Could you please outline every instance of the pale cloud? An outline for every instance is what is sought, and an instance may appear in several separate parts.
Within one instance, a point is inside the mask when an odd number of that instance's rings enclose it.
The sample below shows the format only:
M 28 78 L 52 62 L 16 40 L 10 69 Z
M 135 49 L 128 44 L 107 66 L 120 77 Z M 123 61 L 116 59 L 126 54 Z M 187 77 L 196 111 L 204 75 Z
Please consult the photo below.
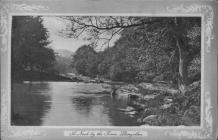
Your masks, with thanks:
M 43 16 L 43 23 L 44 27 L 48 30 L 49 34 L 49 39 L 51 42 L 50 46 L 54 49 L 64 49 L 69 50 L 73 52 L 75 52 L 78 48 L 82 46 L 83 45 L 91 43 L 82 39 L 83 37 L 77 39 L 66 37 L 62 35 L 60 35 L 60 31 L 67 29 L 67 28 L 70 24 L 69 21 L 68 21 L 56 16 Z M 108 47 L 107 43 L 103 46 L 101 45 L 105 43 L 101 41 L 99 41 L 95 49 L 97 51 L 101 51 Z M 117 39 L 119 39 L 120 35 L 117 35 L 113 37 L 113 38 L 110 42 L 109 47 L 113 46 Z M 104 36 L 103 37 L 104 39 Z
M 81 46 L 85 44 L 87 44 L 88 43 L 83 40 L 70 38 L 69 38 L 62 36 L 59 35 L 59 32 L 64 29 L 66 28 L 66 27 L 69 23 L 66 21 L 57 17 L 53 16 L 44 16 L 43 19 L 43 23 L 44 27 L 48 30 L 49 34 L 49 40 L 52 41 L 50 45 L 53 49 L 64 49 L 69 50 L 74 52 Z

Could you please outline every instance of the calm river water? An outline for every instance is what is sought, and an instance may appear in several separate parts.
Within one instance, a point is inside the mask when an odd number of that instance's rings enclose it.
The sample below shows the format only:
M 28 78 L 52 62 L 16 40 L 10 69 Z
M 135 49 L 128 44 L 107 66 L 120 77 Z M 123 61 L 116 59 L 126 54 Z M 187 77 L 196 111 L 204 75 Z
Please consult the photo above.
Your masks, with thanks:
M 103 84 L 86 83 L 66 82 L 26 82 L 20 83 L 12 84 L 12 111 L 12 115 L 11 119 L 12 125 L 39 125 L 48 126 L 52 125 L 65 126 L 136 126 L 137 124 L 135 116 L 130 116 L 123 111 L 121 111 L 127 107 L 129 102 L 127 98 L 117 97 L 111 97 L 105 90 Z

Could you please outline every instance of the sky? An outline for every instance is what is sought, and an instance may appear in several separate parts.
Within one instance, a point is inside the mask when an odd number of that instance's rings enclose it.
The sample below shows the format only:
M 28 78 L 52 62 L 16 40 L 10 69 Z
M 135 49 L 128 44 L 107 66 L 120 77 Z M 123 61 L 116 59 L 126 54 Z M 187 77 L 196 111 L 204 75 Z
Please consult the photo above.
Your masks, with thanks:
M 50 46 L 55 50 L 59 49 L 63 49 L 68 50 L 74 52 L 80 47 L 83 45 L 88 44 L 90 43 L 81 39 L 77 39 L 65 37 L 60 35 L 59 32 L 64 29 L 66 29 L 67 26 L 71 25 L 68 21 L 55 16 L 43 16 L 43 24 L 45 28 L 47 28 L 49 35 L 49 39 L 51 42 Z M 102 47 L 102 46 L 103 45 L 99 44 L 100 45 L 95 48 L 96 51 L 100 51 L 104 50 L 104 49 L 109 46 L 106 45 Z M 113 46 L 115 42 L 120 36 L 118 35 L 116 36 L 114 36 L 112 40 L 110 42 L 110 46 Z M 100 42 L 101 43 L 103 44 L 104 43 Z
M 63 49 L 68 50 L 74 52 L 81 46 L 85 44 L 87 44 L 88 43 L 83 40 L 76 39 L 64 37 L 59 35 L 58 32 L 62 31 L 61 30 L 66 28 L 67 24 L 69 24 L 68 22 L 64 20 L 54 16 L 44 16 L 43 19 L 43 24 L 45 28 L 47 28 L 49 35 L 49 40 L 52 41 L 50 45 L 53 49 L 57 50 L 58 49 Z

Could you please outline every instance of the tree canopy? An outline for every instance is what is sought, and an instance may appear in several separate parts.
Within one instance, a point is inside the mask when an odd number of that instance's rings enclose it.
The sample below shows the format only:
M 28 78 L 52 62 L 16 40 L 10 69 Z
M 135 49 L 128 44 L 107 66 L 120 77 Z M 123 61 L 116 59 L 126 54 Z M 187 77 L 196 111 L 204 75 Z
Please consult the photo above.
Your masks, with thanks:
M 171 81 L 177 84 L 181 92 L 185 94 L 186 87 L 190 82 L 190 67 L 193 67 L 193 60 L 200 60 L 201 25 L 201 21 L 200 17 L 134 17 L 98 16 L 74 17 L 66 17 L 64 18 L 71 21 L 72 25 L 68 32 L 64 31 L 61 33 L 67 36 L 77 38 L 81 36 L 82 38 L 92 41 L 91 47 L 99 46 L 99 42 L 104 42 L 103 45 L 107 45 L 108 49 L 98 53 L 97 56 L 100 56 L 101 62 L 97 66 L 98 74 L 105 75 L 115 80 L 130 81 L 142 81 L 165 80 Z M 114 37 L 118 38 L 119 35 L 119 39 L 111 47 L 110 42 Z M 199 64 L 194 63 L 199 66 Z
M 55 59 L 55 55 L 53 50 L 47 46 L 51 43 L 48 40 L 48 33 L 46 29 L 44 27 L 42 23 L 42 19 L 38 16 L 37 17 L 27 16 L 13 16 L 12 23 L 12 41 L 11 45 L 12 47 L 12 77 L 15 79 L 20 79 L 23 73 L 23 71 L 36 71 L 45 72 L 51 70 Z

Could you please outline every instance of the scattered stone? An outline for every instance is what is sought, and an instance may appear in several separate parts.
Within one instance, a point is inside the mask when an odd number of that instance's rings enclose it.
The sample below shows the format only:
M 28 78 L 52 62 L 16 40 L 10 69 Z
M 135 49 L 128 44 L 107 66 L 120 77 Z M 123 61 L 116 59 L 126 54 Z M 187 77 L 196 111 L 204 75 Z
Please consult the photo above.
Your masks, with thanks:
M 126 111 L 132 111 L 136 109 L 130 106 L 127 106 Z
M 195 90 L 199 89 L 200 85 L 201 87 L 201 82 L 199 81 L 195 81 L 197 82 L 194 82 L 190 85 L 187 87 L 187 94 L 189 92 L 193 92 Z
M 123 110 L 122 108 L 118 110 L 126 112 L 135 111 L 135 108 L 134 108 L 130 106 L 129 106 L 124 109 Z
M 127 84 L 129 85 L 124 85 L 115 89 L 117 90 L 115 91 L 117 95 L 123 94 L 127 94 L 128 96 L 129 97 L 133 99 L 137 99 L 140 94 L 138 94 L 139 90 L 137 87 L 131 84 Z
M 144 109 L 144 115 L 146 115 L 147 116 L 150 115 L 151 111 L 151 108 L 148 108 Z M 144 117 L 145 117 L 145 116 L 144 116 Z
M 132 84 L 127 84 L 129 85 L 125 85 L 120 88 L 123 89 L 133 92 L 138 92 L 139 90 L 136 86 Z
M 142 126 L 149 125 L 168 125 L 172 126 L 181 125 L 189 126 L 194 125 L 200 125 L 200 107 L 196 106 L 192 106 L 188 109 L 185 108 L 191 105 L 185 104 L 185 100 L 184 95 L 179 94 L 178 90 L 169 85 L 170 84 L 158 83 L 153 84 L 147 83 L 141 83 L 136 86 L 132 84 L 124 85 L 113 85 L 114 88 L 111 88 L 112 89 L 115 89 L 115 93 L 117 97 L 121 96 L 126 98 L 130 106 L 123 109 L 118 109 L 131 117 L 136 117 L 136 113 L 139 118 L 137 120 L 138 123 L 144 125 Z M 198 92 L 197 88 L 200 86 L 200 82 L 194 82 L 187 88 L 191 89 L 190 94 L 194 88 L 196 93 Z M 182 108 L 180 108 L 175 111 L 175 103 L 180 104 L 177 106 L 181 106 L 186 107 L 181 110 L 180 116 L 174 113 Z M 103 87 L 104 89 L 111 89 L 105 85 Z M 187 97 L 189 100 L 190 98 L 188 95 Z M 159 114 L 163 112 L 166 114 Z M 132 98 L 134 100 L 128 100 Z M 195 101 L 190 100 L 194 103 Z
M 171 107 L 172 105 L 172 103 L 167 103 L 169 104 L 165 104 L 161 106 L 160 105 L 160 109 L 166 109 Z
M 120 89 L 120 88 L 115 91 L 117 95 L 124 94 L 129 95 L 127 94 L 131 94 L 132 93 L 126 90 Z
M 141 124 L 142 123 L 142 119 L 140 118 L 138 118 L 137 121 L 137 123 Z
M 132 106 L 134 106 L 136 108 L 141 109 L 145 109 L 143 108 L 147 107 L 147 105 L 142 103 L 140 103 L 136 101 L 134 101 L 133 103 L 132 101 Z
M 140 83 L 138 86 L 145 89 L 152 89 L 153 88 L 153 84 L 147 83 Z
M 149 100 L 153 99 L 158 95 L 154 95 L 150 94 L 152 95 L 144 95 L 143 98 L 145 100 Z
M 128 115 L 132 118 L 136 116 L 134 115 Z
M 200 81 L 195 81 L 197 82 L 193 82 L 190 86 L 191 87 L 199 87 L 201 83 Z
M 135 94 L 128 94 L 128 98 L 133 99 L 134 100 L 139 98 L 139 95 Z
M 170 103 L 174 100 L 172 99 L 170 99 L 172 98 L 168 96 L 164 98 L 164 102 L 166 103 Z
M 133 115 L 137 114 L 137 111 L 129 111 L 131 112 L 127 112 L 125 113 L 129 115 Z

